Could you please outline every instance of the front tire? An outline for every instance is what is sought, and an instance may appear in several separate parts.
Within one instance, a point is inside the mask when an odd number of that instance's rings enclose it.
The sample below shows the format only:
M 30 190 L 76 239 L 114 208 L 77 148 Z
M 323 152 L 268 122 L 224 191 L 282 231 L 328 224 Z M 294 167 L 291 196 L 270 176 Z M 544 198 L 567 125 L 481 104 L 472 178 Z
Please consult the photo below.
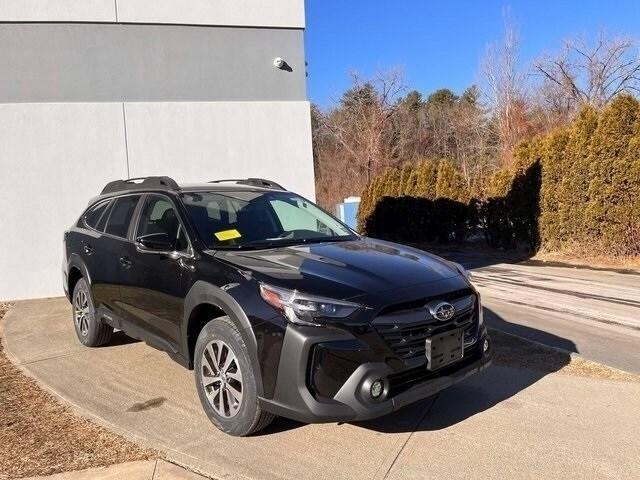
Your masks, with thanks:
M 234 436 L 247 436 L 268 426 L 275 417 L 272 413 L 263 411 L 258 403 L 256 380 L 245 343 L 237 328 L 227 315 L 212 320 L 203 328 L 198 337 L 194 355 L 194 369 L 197 391 L 204 410 L 212 423 L 219 429 Z
M 88 347 L 96 347 L 101 346 L 109 342 L 113 333 L 113 328 L 97 319 L 91 293 L 86 281 L 83 277 L 76 284 L 73 291 L 72 302 L 74 325 L 77 337 L 82 344 Z

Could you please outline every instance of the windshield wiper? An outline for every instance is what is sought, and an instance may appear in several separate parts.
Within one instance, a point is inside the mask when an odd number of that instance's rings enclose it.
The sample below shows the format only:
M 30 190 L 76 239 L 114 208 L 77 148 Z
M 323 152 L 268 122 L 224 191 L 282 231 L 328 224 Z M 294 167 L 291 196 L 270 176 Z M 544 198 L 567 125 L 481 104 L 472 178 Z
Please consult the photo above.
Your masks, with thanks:
M 291 244 L 299 243 L 300 241 L 299 239 L 285 238 L 280 239 L 266 239 L 256 240 L 244 243 L 238 246 L 252 247 L 257 247 L 268 248 L 274 246 L 290 245 Z
M 320 243 L 353 240 L 353 237 L 324 236 L 322 237 L 298 238 L 269 239 L 252 241 L 242 244 L 242 245 L 251 247 L 260 246 L 272 247 L 297 245 L 301 245 L 311 243 Z
M 288 246 L 302 245 L 312 243 L 336 242 L 353 240 L 354 236 L 330 236 L 324 237 L 298 238 L 265 239 L 255 240 L 236 245 L 222 245 L 220 246 L 212 245 L 211 248 L 221 250 L 249 250 L 273 248 Z
M 269 248 L 282 246 L 284 242 L 285 245 L 290 245 L 293 239 L 284 239 L 282 240 L 256 240 L 236 245 L 211 245 L 210 248 L 216 250 L 251 250 Z
M 304 243 L 316 243 L 333 242 L 350 241 L 355 238 L 352 236 L 334 236 L 330 237 L 314 237 L 300 240 Z

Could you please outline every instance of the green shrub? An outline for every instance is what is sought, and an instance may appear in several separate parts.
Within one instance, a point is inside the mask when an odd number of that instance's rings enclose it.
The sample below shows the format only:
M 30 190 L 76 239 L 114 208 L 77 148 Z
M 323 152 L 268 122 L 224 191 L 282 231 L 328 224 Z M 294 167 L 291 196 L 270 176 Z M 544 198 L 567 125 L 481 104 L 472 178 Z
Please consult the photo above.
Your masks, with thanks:
M 424 242 L 432 242 L 447 243 L 451 241 L 463 241 L 468 230 L 469 206 L 451 199 L 439 198 L 432 200 L 426 198 L 404 196 L 400 197 L 384 197 L 377 202 L 375 208 L 366 219 L 365 229 L 368 235 L 388 240 L 417 243 Z
M 640 231 L 640 174 L 640 150 L 638 146 L 640 127 L 640 103 L 630 95 L 620 95 L 599 113 L 587 106 L 568 128 L 547 136 L 544 141 L 540 229 L 542 245 L 547 251 L 562 250 L 578 247 L 584 251 L 590 248 L 595 254 L 636 255 L 640 252 L 640 240 L 635 232 Z
M 361 201 L 358 213 L 358 229 L 363 232 L 369 234 L 366 220 L 374 211 L 378 203 L 384 198 L 412 197 L 433 200 L 441 198 L 457 201 L 465 204 L 469 202 L 470 194 L 458 169 L 450 162 L 446 160 L 437 161 L 425 160 L 415 164 L 408 163 L 398 168 L 388 168 L 372 179 L 361 195 Z
M 451 162 L 426 160 L 414 165 L 406 164 L 400 168 L 388 169 L 373 179 L 363 193 L 359 216 L 359 229 L 367 234 L 402 241 L 446 241 L 463 239 L 476 225 L 481 227 L 489 244 L 494 247 L 511 248 L 523 244 L 533 250 L 541 247 L 548 251 L 564 250 L 573 248 L 583 252 L 591 248 L 595 254 L 640 255 L 640 103 L 630 95 L 620 95 L 600 112 L 586 106 L 569 126 L 516 146 L 512 165 L 497 172 L 483 182 L 486 199 L 474 201 L 459 171 Z
M 627 236 L 630 230 L 639 225 L 638 221 L 637 201 L 640 191 L 637 173 L 640 152 L 632 147 L 637 136 L 640 106 L 637 100 L 629 96 L 621 96 L 614 100 L 602 113 L 592 138 L 589 174 L 588 199 L 587 206 L 585 210 L 584 227 L 589 238 L 600 240 L 601 244 L 619 253 L 640 253 L 640 244 L 629 245 Z

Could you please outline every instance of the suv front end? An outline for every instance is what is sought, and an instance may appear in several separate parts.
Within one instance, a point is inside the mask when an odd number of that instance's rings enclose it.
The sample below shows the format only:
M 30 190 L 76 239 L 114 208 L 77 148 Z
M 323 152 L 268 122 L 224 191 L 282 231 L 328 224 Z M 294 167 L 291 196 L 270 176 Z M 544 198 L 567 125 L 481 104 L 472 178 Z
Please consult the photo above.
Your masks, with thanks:
M 480 296 L 462 274 L 442 280 L 354 298 L 345 301 L 337 301 L 339 305 L 361 305 L 347 318 L 327 318 L 313 326 L 288 321 L 281 349 L 276 381 L 272 398 L 261 398 L 264 407 L 275 413 L 305 422 L 357 421 L 379 417 L 434 394 L 489 366 L 491 362 L 492 348 L 483 320 Z M 461 341 L 459 358 L 452 362 L 435 365 L 436 359 L 429 343 L 433 338 L 447 336 Z M 429 305 L 451 304 L 456 312 L 445 321 L 439 320 L 430 312 Z M 262 295 L 270 288 L 261 285 Z M 287 312 L 281 308 L 281 314 L 288 318 Z

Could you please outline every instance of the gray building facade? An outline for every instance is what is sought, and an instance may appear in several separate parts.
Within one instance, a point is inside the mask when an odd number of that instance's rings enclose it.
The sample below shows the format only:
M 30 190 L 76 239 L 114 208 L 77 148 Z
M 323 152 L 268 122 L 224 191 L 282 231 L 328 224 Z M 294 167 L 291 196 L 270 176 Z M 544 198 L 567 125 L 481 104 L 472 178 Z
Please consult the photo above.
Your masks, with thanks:
M 0 167 L 3 234 L 0 238 L 0 249 L 13 255 L 0 255 L 0 300 L 61 295 L 60 272 L 62 232 L 77 219 L 87 200 L 98 193 L 104 184 L 112 179 L 167 174 L 183 182 L 254 176 L 270 178 L 313 199 L 314 187 L 309 105 L 306 99 L 304 49 L 304 0 L 1 0 L 0 5 Z M 279 69 L 273 62 L 277 57 L 285 61 Z

